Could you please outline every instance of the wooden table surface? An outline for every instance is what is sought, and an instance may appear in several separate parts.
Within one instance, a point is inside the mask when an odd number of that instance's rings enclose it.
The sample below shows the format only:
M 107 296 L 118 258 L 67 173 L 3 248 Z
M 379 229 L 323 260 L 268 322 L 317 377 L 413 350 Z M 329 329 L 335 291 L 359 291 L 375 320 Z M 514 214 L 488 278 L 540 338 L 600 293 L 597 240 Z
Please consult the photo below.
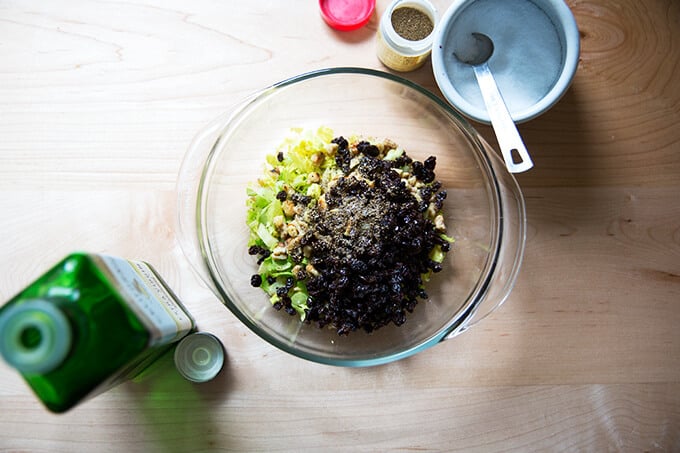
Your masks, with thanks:
M 251 92 L 301 72 L 331 66 L 359 66 L 384 69 L 374 54 L 377 20 L 389 2 L 380 0 L 369 24 L 358 32 L 336 33 L 321 20 L 316 1 L 149 0 L 115 1 L 42 1 L 0 0 L 0 297 L 3 303 L 63 256 L 77 249 L 151 261 L 194 313 L 200 327 L 221 337 L 229 355 L 223 374 L 208 384 L 192 385 L 177 376 L 167 356 L 142 379 L 124 384 L 60 416 L 46 412 L 15 371 L 0 362 L 0 451 L 387 451 L 680 451 L 680 2 L 673 0 L 568 0 L 581 30 L 582 55 L 574 83 L 562 101 L 547 114 L 520 127 L 536 166 L 518 178 L 527 203 L 528 233 L 525 260 L 514 290 L 503 307 L 469 332 L 405 360 L 375 368 L 349 369 L 314 364 L 278 351 L 245 328 L 195 277 L 176 243 L 175 183 L 181 160 L 193 136 L 212 119 Z M 405 76 L 439 94 L 429 65 Z M 490 128 L 476 125 L 490 143 L 496 143 Z M 451 1 L 434 2 L 442 12 Z

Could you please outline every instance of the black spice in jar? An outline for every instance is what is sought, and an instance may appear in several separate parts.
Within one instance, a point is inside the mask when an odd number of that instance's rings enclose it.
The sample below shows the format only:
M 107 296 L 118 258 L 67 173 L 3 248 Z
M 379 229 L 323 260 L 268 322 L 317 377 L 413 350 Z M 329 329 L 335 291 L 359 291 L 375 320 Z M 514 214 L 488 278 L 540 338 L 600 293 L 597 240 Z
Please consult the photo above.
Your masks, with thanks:
M 434 28 L 432 21 L 429 16 L 416 8 L 408 7 L 402 7 L 394 10 L 391 16 L 391 22 L 394 30 L 397 34 L 405 39 L 412 41 L 419 41 L 425 38 L 431 34 Z

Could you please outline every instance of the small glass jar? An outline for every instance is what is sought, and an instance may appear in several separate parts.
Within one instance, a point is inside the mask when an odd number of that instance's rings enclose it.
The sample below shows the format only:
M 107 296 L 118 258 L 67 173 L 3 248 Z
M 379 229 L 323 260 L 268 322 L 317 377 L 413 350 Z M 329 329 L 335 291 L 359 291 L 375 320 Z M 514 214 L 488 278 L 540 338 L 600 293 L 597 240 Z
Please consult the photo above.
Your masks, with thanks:
M 438 14 L 436 9 L 428 0 L 395 0 L 388 7 L 381 17 L 377 35 L 377 55 L 381 62 L 390 69 L 401 72 L 412 71 L 422 66 L 430 55 L 434 32 L 438 21 Z

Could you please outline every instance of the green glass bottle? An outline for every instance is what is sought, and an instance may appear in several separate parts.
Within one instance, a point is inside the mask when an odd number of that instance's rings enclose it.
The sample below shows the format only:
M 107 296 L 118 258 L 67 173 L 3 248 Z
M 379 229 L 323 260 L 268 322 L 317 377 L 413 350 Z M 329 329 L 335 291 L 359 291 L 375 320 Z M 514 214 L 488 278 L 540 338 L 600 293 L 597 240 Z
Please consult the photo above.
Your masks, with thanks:
M 104 255 L 77 253 L 68 256 L 0 308 L 0 353 L 9 364 L 18 370 L 41 401 L 53 412 L 64 412 L 81 402 L 135 376 L 162 354 L 166 349 L 192 331 L 195 325 L 192 317 L 151 266 L 143 262 L 126 260 Z

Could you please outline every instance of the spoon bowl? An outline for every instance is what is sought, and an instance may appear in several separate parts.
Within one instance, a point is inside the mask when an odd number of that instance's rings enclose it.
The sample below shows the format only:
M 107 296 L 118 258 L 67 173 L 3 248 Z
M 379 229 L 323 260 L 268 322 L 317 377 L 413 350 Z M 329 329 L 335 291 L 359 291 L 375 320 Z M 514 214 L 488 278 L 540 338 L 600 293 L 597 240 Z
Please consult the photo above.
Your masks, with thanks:
M 454 52 L 454 56 L 463 63 L 473 66 L 475 66 L 487 63 L 493 53 L 495 48 L 492 40 L 487 36 L 481 33 L 475 32 L 470 35 L 471 40 L 458 48 Z

